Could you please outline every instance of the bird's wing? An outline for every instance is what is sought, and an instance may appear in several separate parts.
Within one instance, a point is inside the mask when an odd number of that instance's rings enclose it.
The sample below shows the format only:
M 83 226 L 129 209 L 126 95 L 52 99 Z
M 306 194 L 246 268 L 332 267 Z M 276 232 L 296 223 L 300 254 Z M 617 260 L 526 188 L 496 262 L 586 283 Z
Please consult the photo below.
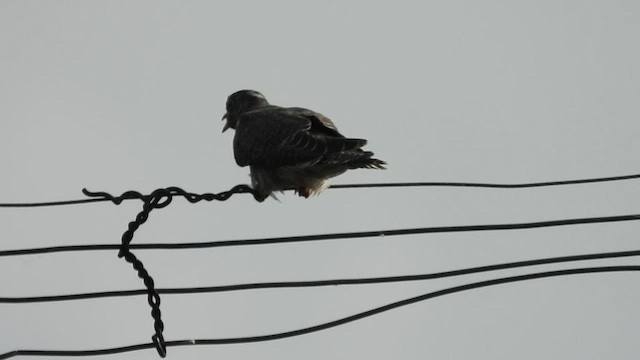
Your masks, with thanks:
M 241 166 L 253 165 L 271 168 L 282 166 L 311 166 L 321 161 L 326 155 L 343 151 L 358 149 L 366 144 L 366 140 L 360 139 L 348 139 L 341 135 L 331 121 L 322 115 L 306 109 L 296 108 L 284 108 L 273 106 L 245 113 L 239 120 L 234 138 L 234 153 L 237 164 Z
M 327 117 L 322 114 L 307 109 L 301 108 L 283 108 L 282 110 L 286 113 L 292 116 L 296 116 L 303 117 L 310 120 L 312 124 L 310 131 L 317 134 L 325 134 L 329 136 L 332 136 L 344 138 L 343 134 L 340 134 L 337 128 L 333 122 Z

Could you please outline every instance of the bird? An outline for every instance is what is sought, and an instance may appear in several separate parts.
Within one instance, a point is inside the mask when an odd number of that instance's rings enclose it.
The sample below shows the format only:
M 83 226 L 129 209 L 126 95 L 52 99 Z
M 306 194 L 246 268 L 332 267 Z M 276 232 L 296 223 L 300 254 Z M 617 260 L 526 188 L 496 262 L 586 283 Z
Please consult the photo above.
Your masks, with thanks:
M 334 123 L 327 117 L 319 113 L 308 109 L 296 107 L 283 107 L 270 104 L 262 93 L 254 90 L 240 90 L 228 96 L 226 103 L 226 112 L 222 118 L 225 122 L 222 132 L 234 128 L 233 149 L 234 157 L 238 166 L 243 167 L 249 166 L 251 183 L 255 199 L 260 202 L 270 196 L 277 199 L 274 193 L 292 189 L 300 196 L 306 198 L 313 194 L 317 194 L 329 186 L 328 179 L 342 174 L 348 170 L 360 168 L 371 169 L 385 169 L 386 162 L 372 157 L 375 153 L 360 149 L 368 143 L 366 139 L 348 138 L 341 134 Z

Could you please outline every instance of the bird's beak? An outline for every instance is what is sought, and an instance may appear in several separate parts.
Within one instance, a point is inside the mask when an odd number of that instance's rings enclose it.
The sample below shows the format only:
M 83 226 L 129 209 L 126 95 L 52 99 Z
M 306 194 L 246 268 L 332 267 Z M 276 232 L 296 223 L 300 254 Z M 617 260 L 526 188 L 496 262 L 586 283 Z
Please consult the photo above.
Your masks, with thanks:
M 230 128 L 229 122 L 227 121 L 224 126 L 222 130 L 223 133 L 228 129 Z M 228 115 L 229 114 L 225 113 L 222 118 L 221 120 L 224 121 L 226 118 L 227 120 Z

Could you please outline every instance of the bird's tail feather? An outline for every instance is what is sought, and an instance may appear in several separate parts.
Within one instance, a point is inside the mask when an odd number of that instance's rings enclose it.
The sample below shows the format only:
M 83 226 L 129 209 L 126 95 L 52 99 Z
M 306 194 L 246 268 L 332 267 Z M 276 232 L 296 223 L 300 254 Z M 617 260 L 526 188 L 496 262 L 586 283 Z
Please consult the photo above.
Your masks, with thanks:
M 344 151 L 336 154 L 332 154 L 323 160 L 323 164 L 340 165 L 345 165 L 349 169 L 365 168 L 372 169 L 385 169 L 386 162 L 378 159 L 372 158 L 374 152 L 358 150 L 354 150 L 352 151 Z
M 347 138 L 324 138 L 324 143 L 325 142 L 328 153 L 336 153 L 355 150 L 359 149 L 367 144 L 367 140 L 363 139 Z

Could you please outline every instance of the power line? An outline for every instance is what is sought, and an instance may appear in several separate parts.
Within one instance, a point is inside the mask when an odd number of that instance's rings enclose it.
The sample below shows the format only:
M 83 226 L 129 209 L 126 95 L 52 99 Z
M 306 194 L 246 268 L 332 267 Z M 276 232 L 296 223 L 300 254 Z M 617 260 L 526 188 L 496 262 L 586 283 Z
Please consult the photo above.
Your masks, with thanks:
M 615 266 L 593 267 L 558 270 L 534 273 L 500 278 L 476 282 L 444 289 L 405 299 L 332 321 L 304 328 L 278 333 L 254 336 L 230 338 L 183 340 L 166 341 L 166 346 L 171 347 L 197 345 L 214 345 L 239 344 L 271 341 L 299 336 L 329 329 L 357 321 L 395 309 L 431 299 L 443 296 L 486 287 L 546 278 L 584 274 L 640 271 L 640 266 L 630 265 L 628 266 Z M 21 356 L 91 356 L 117 354 L 155 348 L 157 344 L 151 343 L 146 343 L 126 346 L 88 350 L 15 350 L 0 355 L 0 360 Z
M 55 206 L 74 205 L 87 203 L 102 202 L 110 201 L 117 205 L 126 200 L 135 200 L 150 201 L 155 193 L 162 191 L 164 197 L 182 196 L 192 203 L 203 201 L 225 201 L 235 194 L 248 193 L 255 195 L 254 190 L 247 185 L 235 185 L 232 189 L 218 193 L 210 193 L 200 194 L 190 193 L 178 187 L 170 187 L 155 190 L 152 194 L 145 195 L 137 191 L 127 191 L 119 196 L 114 196 L 106 192 L 93 192 L 86 189 L 82 189 L 83 194 L 92 198 L 88 199 L 27 203 L 0 203 L 0 207 L 16 208 L 27 207 L 38 207 Z
M 507 189 L 515 189 L 558 186 L 608 182 L 625 180 L 640 179 L 640 174 L 581 179 L 512 184 L 496 183 L 461 182 L 410 182 L 388 183 L 346 184 L 333 185 L 328 188 L 332 189 L 375 188 L 410 187 L 461 187 Z M 117 197 L 105 192 L 90 192 L 84 189 L 83 193 L 88 196 L 93 196 L 96 198 L 88 199 L 69 200 L 59 201 L 24 203 L 0 203 L 0 207 L 14 208 L 23 207 L 36 207 L 57 206 L 74 205 L 109 201 L 119 204 L 123 201 L 136 199 L 143 200 L 151 195 L 144 195 L 136 191 L 128 191 Z M 249 193 L 253 194 L 253 190 L 247 185 L 239 185 L 227 191 L 217 193 L 207 193 L 199 195 L 187 192 L 177 187 L 168 187 L 173 191 L 172 196 L 183 196 L 190 201 L 225 201 L 234 194 L 245 193 Z
M 640 179 L 640 174 L 627 175 L 608 177 L 582 179 L 541 182 L 510 184 L 488 183 L 466 182 L 415 182 L 393 183 L 380 183 L 358 184 L 331 185 L 330 188 L 335 189 L 365 188 L 407 187 L 463 187 L 486 188 L 514 189 L 571 185 L 617 181 L 636 179 Z
M 132 249 L 149 250 L 161 250 L 194 249 L 239 246 L 266 245 L 277 244 L 335 240 L 340 239 L 352 239 L 372 237 L 414 235 L 436 233 L 448 233 L 478 231 L 503 231 L 540 228 L 614 222 L 636 221 L 640 220 L 640 214 L 629 214 L 626 215 L 578 218 L 532 222 L 493 224 L 427 227 L 354 232 L 334 233 L 284 237 L 277 237 L 239 240 L 228 240 L 204 242 L 132 244 L 128 247 Z M 121 245 L 111 244 L 82 244 L 78 245 L 56 246 L 25 249 L 4 250 L 0 251 L 0 257 L 65 252 L 88 251 L 120 250 Z
M 618 258 L 640 256 L 640 250 L 588 254 L 546 258 L 504 263 L 434 273 L 411 275 L 405 275 L 381 277 L 338 279 L 324 280 L 254 283 L 201 287 L 155 289 L 161 295 L 175 294 L 187 294 L 212 293 L 264 289 L 295 288 L 348 285 L 357 285 L 419 281 L 446 278 L 485 272 L 510 269 L 533 266 L 592 260 L 597 260 Z M 23 297 L 0 297 L 0 303 L 35 303 L 65 301 L 128 296 L 147 295 L 147 290 L 124 290 L 58 295 Z
M 152 341 L 161 357 L 166 357 L 166 345 L 163 335 L 164 325 L 161 319 L 159 292 L 155 288 L 153 279 L 144 267 L 142 263 L 130 250 L 135 247 L 144 248 L 139 245 L 130 245 L 134 233 L 140 225 L 144 224 L 152 210 L 167 207 L 172 201 L 174 196 L 181 196 L 191 203 L 203 201 L 224 201 L 238 193 L 251 193 L 257 201 L 262 201 L 253 189 L 246 185 L 238 185 L 229 190 L 216 194 L 209 193 L 203 194 L 190 193 L 178 187 L 172 187 L 157 189 L 147 196 L 135 191 L 128 191 L 116 197 L 106 192 L 93 192 L 83 189 L 83 193 L 92 199 L 50 202 L 11 204 L 0 204 L 0 207 L 27 207 L 71 205 L 101 201 L 110 201 L 117 205 L 125 200 L 138 199 L 144 201 L 143 210 L 139 212 L 134 221 L 130 222 L 127 230 L 122 236 L 122 241 L 118 248 L 118 257 L 124 258 L 128 263 L 132 264 L 138 275 L 144 282 L 154 324 L 155 333 L 152 337 Z M 374 236 L 401 235 L 447 232 L 499 230 L 507 230 L 604 222 L 639 220 L 640 215 L 625 215 L 596 218 L 557 220 L 533 223 L 436 227 L 412 229 L 400 229 L 384 231 L 334 234 L 325 234 L 297 237 L 246 240 L 238 241 L 221 241 L 206 243 L 176 244 L 167 244 L 172 248 L 183 248 L 186 244 L 196 248 L 281 243 L 289 242 L 325 240 L 343 238 L 357 238 Z M 376 187 L 444 186 L 490 187 L 499 188 L 520 188 L 562 185 L 624 180 L 640 177 L 640 174 L 616 177 L 520 184 L 445 183 L 409 183 L 338 185 L 333 188 Z M 80 245 L 81 246 L 54 247 L 35 249 L 24 249 L 1 251 L 0 256 L 11 256 L 28 254 L 67 251 L 91 250 L 104 249 L 104 246 Z
M 101 202 L 108 201 L 105 199 L 77 199 L 79 200 L 74 200 L 56 201 L 48 202 L 26 203 L 0 203 L 0 208 L 4 207 L 7 208 L 14 208 L 37 207 L 56 206 L 73 205 L 89 203 Z

